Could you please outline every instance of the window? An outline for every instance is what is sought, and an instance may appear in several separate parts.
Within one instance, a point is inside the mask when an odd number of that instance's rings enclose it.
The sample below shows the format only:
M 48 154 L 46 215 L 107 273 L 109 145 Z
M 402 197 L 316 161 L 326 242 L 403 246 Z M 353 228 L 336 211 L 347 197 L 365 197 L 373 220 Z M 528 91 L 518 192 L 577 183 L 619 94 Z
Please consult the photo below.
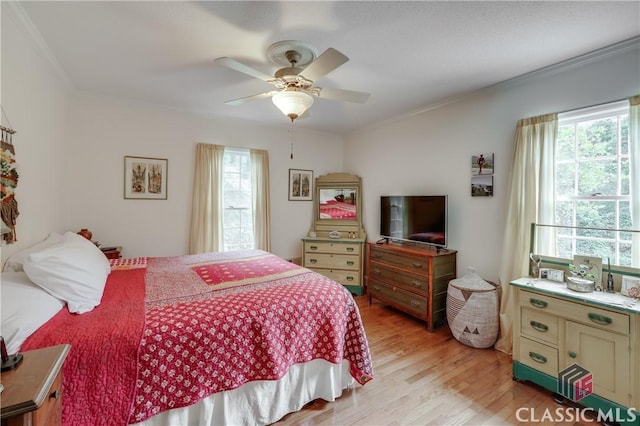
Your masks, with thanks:
M 555 225 L 567 226 L 556 229 L 556 251 L 559 257 L 572 259 L 575 252 L 601 257 L 604 261 L 609 257 L 612 264 L 630 266 L 632 261 L 632 236 L 630 232 L 610 230 L 631 229 L 630 161 L 629 138 L 629 103 L 627 101 L 590 108 L 559 115 L 555 157 Z
M 223 216 L 222 227 L 224 251 L 229 251 L 254 248 L 253 212 L 252 204 L 251 160 L 250 150 L 231 148 L 224 148 L 222 178 L 222 202 Z

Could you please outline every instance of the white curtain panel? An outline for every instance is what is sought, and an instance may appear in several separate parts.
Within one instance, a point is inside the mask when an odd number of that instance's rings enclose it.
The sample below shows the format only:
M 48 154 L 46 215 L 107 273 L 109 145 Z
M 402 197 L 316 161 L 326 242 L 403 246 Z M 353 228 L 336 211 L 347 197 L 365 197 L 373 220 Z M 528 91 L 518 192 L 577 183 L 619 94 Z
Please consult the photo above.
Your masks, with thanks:
M 189 254 L 195 254 L 207 252 L 220 251 L 223 246 L 222 228 L 220 222 L 222 215 L 221 197 L 222 191 L 220 186 L 222 181 L 221 177 L 223 164 L 224 146 L 200 143 L 196 147 L 196 153 L 194 179 L 189 246 Z
M 514 303 L 514 295 L 509 284 L 512 280 L 528 275 L 529 261 L 530 228 L 532 223 L 539 223 L 553 225 L 553 165 L 557 127 L 557 113 L 520 120 L 517 125 L 515 140 L 515 150 L 509 178 L 507 215 L 499 277 L 502 288 L 502 297 L 500 311 L 500 336 L 495 345 L 496 349 L 508 353 L 512 352 L 512 314 Z M 548 245 L 550 241 L 546 232 L 552 232 L 552 228 L 539 228 L 546 230 L 537 236 L 537 244 Z
M 256 149 L 250 150 L 252 181 L 252 188 L 254 231 L 254 244 L 256 249 L 259 249 L 270 252 L 270 205 L 269 201 L 270 197 L 269 168 L 269 160 L 268 151 Z

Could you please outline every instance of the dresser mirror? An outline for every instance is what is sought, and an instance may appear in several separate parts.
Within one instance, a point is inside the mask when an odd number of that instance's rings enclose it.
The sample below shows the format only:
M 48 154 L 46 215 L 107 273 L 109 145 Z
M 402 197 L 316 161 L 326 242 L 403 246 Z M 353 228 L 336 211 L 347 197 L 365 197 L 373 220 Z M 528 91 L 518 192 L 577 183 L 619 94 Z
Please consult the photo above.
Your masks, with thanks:
M 315 185 L 314 210 L 314 218 L 310 235 L 315 235 L 319 237 L 330 237 L 335 238 L 337 234 L 342 238 L 364 238 L 364 232 L 362 228 L 361 201 L 361 180 L 359 176 L 346 173 L 330 173 L 316 178 Z
M 317 218 L 321 219 L 338 220 L 357 220 L 357 201 L 358 189 L 354 187 L 343 187 L 339 188 L 318 189 L 318 205 Z

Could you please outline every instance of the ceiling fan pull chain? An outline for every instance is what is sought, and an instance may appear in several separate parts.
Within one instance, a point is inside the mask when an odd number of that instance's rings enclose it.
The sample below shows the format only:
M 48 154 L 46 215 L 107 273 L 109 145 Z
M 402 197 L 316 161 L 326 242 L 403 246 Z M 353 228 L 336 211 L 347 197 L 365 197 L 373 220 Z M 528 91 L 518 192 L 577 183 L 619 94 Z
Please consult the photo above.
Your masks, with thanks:
M 292 122 L 289 130 L 290 138 L 290 159 L 293 159 L 293 122 Z

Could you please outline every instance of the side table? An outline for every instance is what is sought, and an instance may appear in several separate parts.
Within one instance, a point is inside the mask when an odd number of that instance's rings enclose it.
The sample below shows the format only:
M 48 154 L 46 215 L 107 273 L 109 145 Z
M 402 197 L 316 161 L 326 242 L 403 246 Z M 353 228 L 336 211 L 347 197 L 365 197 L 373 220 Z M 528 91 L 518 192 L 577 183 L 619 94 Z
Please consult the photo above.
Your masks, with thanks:
M 109 259 L 118 259 L 121 257 L 122 247 L 120 246 L 112 246 L 110 247 L 102 247 L 100 248 L 104 255 Z
M 62 409 L 62 367 L 71 347 L 68 343 L 45 348 L 21 352 L 24 357 L 22 362 L 16 369 L 1 373 L 0 380 L 4 388 L 1 394 L 0 403 L 1 407 L 0 414 L 2 426 L 29 425 L 37 426 L 46 425 L 60 425 Z

